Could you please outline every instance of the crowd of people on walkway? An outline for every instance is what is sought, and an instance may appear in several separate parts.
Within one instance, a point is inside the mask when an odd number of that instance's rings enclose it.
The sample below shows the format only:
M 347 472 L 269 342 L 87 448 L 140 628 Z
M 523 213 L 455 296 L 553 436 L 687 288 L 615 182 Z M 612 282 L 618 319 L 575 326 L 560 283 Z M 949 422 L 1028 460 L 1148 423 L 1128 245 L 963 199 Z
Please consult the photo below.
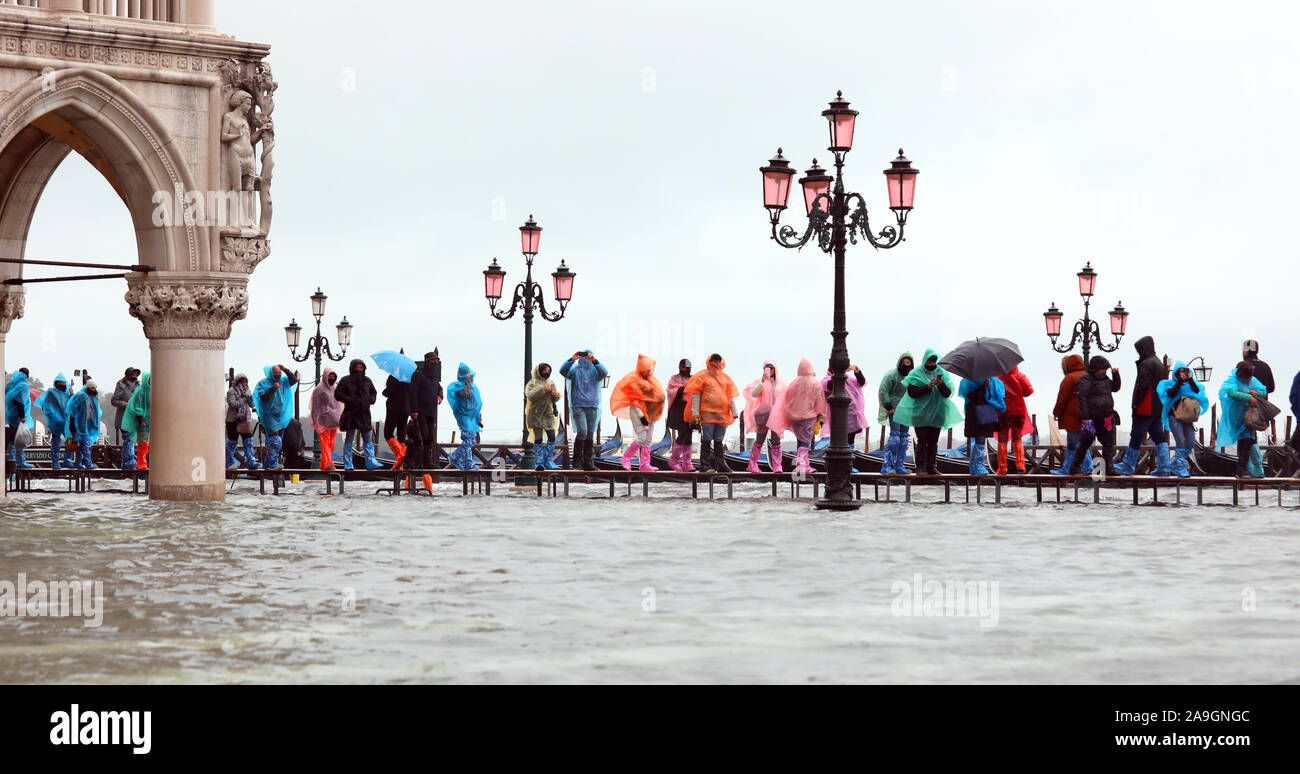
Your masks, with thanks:
M 807 474 L 816 440 L 829 435 L 829 409 L 834 373 L 820 375 L 805 357 L 787 382 L 775 360 L 764 361 L 757 376 L 740 390 L 721 354 L 713 353 L 700 370 L 683 357 L 665 386 L 655 374 L 656 361 L 643 353 L 610 391 L 608 411 L 627 424 L 632 437 L 619 461 L 625 470 L 658 471 L 650 456 L 660 419 L 671 438 L 670 468 L 675 471 L 728 471 L 722 442 L 728 429 L 743 417 L 746 434 L 754 434 L 746 470 L 783 472 L 783 439 L 788 433 L 795 442 L 794 469 Z M 1123 420 L 1115 402 L 1123 387 L 1120 371 L 1105 356 L 1066 355 L 1052 415 L 1065 436 L 1064 462 L 1053 475 L 1091 474 L 1097 464 L 1110 476 L 1135 474 L 1144 442 L 1154 444 L 1154 475 L 1188 477 L 1197 421 L 1210 409 L 1210 393 L 1183 360 L 1162 359 L 1151 336 L 1136 340 L 1136 377 L 1131 394 L 1129 443 L 1117 462 L 1117 429 Z M 1036 432 L 1025 401 L 1036 389 L 1018 366 L 995 378 L 954 380 L 932 348 L 919 363 L 904 351 L 879 380 L 877 419 L 889 432 L 882 448 L 882 473 L 905 476 L 911 435 L 915 433 L 914 472 L 936 475 L 940 433 L 957 425 L 963 426 L 971 476 L 1027 474 L 1024 439 Z M 371 409 L 381 393 L 385 399 L 383 436 L 394 456 L 393 469 L 426 470 L 435 466 L 437 412 L 448 401 L 461 441 L 448 460 L 461 471 L 480 467 L 476 447 L 484 425 L 482 396 L 473 368 L 460 362 L 455 381 L 443 388 L 437 351 L 427 353 L 406 379 L 391 374 L 379 393 L 362 359 L 352 359 L 344 376 L 327 367 L 309 397 L 310 424 L 321 440 L 320 470 L 354 469 L 353 449 L 358 449 L 366 470 L 385 468 L 376 455 Z M 574 434 L 571 466 L 581 470 L 595 470 L 595 438 L 610 372 L 590 348 L 569 355 L 556 372 L 545 362 L 535 365 L 523 389 L 526 433 L 535 450 L 538 470 L 559 468 L 556 450 L 565 400 Z M 6 448 L 10 465 L 27 469 L 33 405 L 42 410 L 50 436 L 51 468 L 94 469 L 89 449 L 100 439 L 101 411 L 97 383 L 90 379 L 75 394 L 63 372 L 33 400 L 27 368 L 12 373 L 5 390 Z M 297 378 L 289 367 L 274 363 L 254 386 L 243 373 L 233 377 L 225 399 L 226 469 L 282 469 L 286 433 L 302 435 L 294 421 Z M 1270 366 L 1259 358 L 1259 342 L 1246 340 L 1240 361 L 1220 387 L 1216 446 L 1236 446 L 1238 477 L 1264 476 L 1258 434 L 1279 411 L 1267 399 L 1277 389 Z M 123 470 L 147 469 L 150 431 L 150 374 L 130 367 L 114 387 L 111 399 Z M 855 364 L 845 371 L 850 446 L 868 428 L 864 395 L 867 378 Z M 1296 374 L 1289 397 L 1293 413 L 1300 417 L 1300 376 Z M 253 443 L 256 422 L 267 439 L 261 462 Z M 996 440 L 997 460 L 991 467 L 985 455 L 990 439 Z M 344 433 L 343 454 L 335 454 L 338 433 Z M 1300 452 L 1300 426 L 1289 444 Z M 692 456 L 699 434 L 699 468 Z M 1100 463 L 1092 455 L 1097 443 L 1102 450 Z

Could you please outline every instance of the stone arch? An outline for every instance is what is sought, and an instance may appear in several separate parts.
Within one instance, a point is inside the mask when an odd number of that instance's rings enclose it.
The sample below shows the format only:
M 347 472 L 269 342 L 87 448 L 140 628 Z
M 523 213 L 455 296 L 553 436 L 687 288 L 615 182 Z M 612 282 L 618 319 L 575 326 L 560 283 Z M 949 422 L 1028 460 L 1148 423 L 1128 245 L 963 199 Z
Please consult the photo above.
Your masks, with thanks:
M 179 146 L 156 113 L 121 82 L 98 70 L 77 67 L 44 72 L 0 102 L 0 181 L 0 217 L 0 257 L 23 258 L 28 228 L 44 187 L 67 153 L 75 149 L 102 173 L 123 200 L 131 216 L 136 234 L 139 262 L 161 271 L 211 271 L 210 250 L 203 227 L 185 223 L 179 216 L 162 225 L 155 225 L 156 195 L 198 190 Z M 0 277 L 19 276 L 20 265 L 0 263 Z

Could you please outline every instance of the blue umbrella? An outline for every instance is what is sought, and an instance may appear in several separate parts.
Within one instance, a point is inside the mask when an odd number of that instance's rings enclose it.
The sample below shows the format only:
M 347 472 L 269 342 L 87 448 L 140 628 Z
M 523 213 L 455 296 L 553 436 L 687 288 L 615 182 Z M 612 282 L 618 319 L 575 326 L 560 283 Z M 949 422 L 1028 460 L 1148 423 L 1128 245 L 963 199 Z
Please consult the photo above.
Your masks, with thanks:
M 403 382 L 410 382 L 412 376 L 416 369 L 417 365 L 414 360 L 398 352 L 389 350 L 376 353 L 370 356 L 379 369 L 395 377 Z

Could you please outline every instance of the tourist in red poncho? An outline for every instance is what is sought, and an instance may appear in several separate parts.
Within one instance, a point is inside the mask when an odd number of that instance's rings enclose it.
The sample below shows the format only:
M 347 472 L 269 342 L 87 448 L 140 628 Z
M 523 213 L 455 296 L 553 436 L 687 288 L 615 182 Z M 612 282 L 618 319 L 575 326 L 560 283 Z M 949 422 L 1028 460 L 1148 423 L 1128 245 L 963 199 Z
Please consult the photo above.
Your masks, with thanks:
M 654 425 L 664 413 L 666 394 L 663 386 L 654 374 L 655 360 L 643 354 L 639 354 L 636 369 L 621 378 L 611 392 L 610 409 L 614 416 L 628 420 L 632 429 L 633 439 L 622 456 L 621 465 L 626 470 L 630 470 L 632 455 L 639 454 L 639 471 L 658 471 L 650 460 Z
M 999 416 L 998 445 L 998 460 L 997 475 L 1006 476 L 1008 471 L 1008 453 L 1014 450 L 1017 473 L 1022 475 L 1027 472 L 1023 436 L 1033 433 L 1033 425 L 1024 399 L 1033 394 L 1034 389 L 1029 379 L 1017 366 L 1008 373 L 999 377 L 1005 388 L 1006 411 Z
M 754 429 L 755 441 L 750 452 L 747 471 L 751 473 L 761 473 L 758 463 L 766 439 L 770 444 L 768 459 L 772 472 L 782 472 L 781 429 L 772 429 L 782 427 L 781 399 L 786 389 L 786 382 L 779 378 L 777 368 L 773 361 L 764 361 L 762 376 L 747 385 L 744 392 L 745 405 L 744 416 L 747 426 Z
M 740 392 L 732 379 L 725 372 L 725 361 L 720 354 L 715 353 L 709 358 L 705 369 L 694 374 L 683 390 L 690 402 L 686 407 L 685 419 L 690 422 L 698 422 L 701 428 L 701 471 L 729 472 L 729 468 L 724 457 L 723 441 L 727 427 L 736 422 L 740 407 L 739 402 Z

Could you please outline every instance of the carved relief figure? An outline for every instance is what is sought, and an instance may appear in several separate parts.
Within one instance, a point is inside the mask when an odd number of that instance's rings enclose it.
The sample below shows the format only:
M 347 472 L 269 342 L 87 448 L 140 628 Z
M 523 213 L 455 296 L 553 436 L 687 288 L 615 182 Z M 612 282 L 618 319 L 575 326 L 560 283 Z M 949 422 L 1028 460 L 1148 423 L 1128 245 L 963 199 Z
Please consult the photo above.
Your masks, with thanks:
M 258 187 L 258 176 L 256 158 L 253 146 L 270 126 L 269 120 L 260 128 L 254 128 L 250 118 L 253 102 L 252 96 L 243 90 L 236 90 L 230 96 L 228 102 L 230 109 L 224 116 L 222 122 L 222 135 L 223 151 L 222 158 L 224 187 L 227 192 L 238 192 L 238 202 L 228 220 L 229 224 L 245 230 L 255 231 L 257 225 L 253 193 Z

